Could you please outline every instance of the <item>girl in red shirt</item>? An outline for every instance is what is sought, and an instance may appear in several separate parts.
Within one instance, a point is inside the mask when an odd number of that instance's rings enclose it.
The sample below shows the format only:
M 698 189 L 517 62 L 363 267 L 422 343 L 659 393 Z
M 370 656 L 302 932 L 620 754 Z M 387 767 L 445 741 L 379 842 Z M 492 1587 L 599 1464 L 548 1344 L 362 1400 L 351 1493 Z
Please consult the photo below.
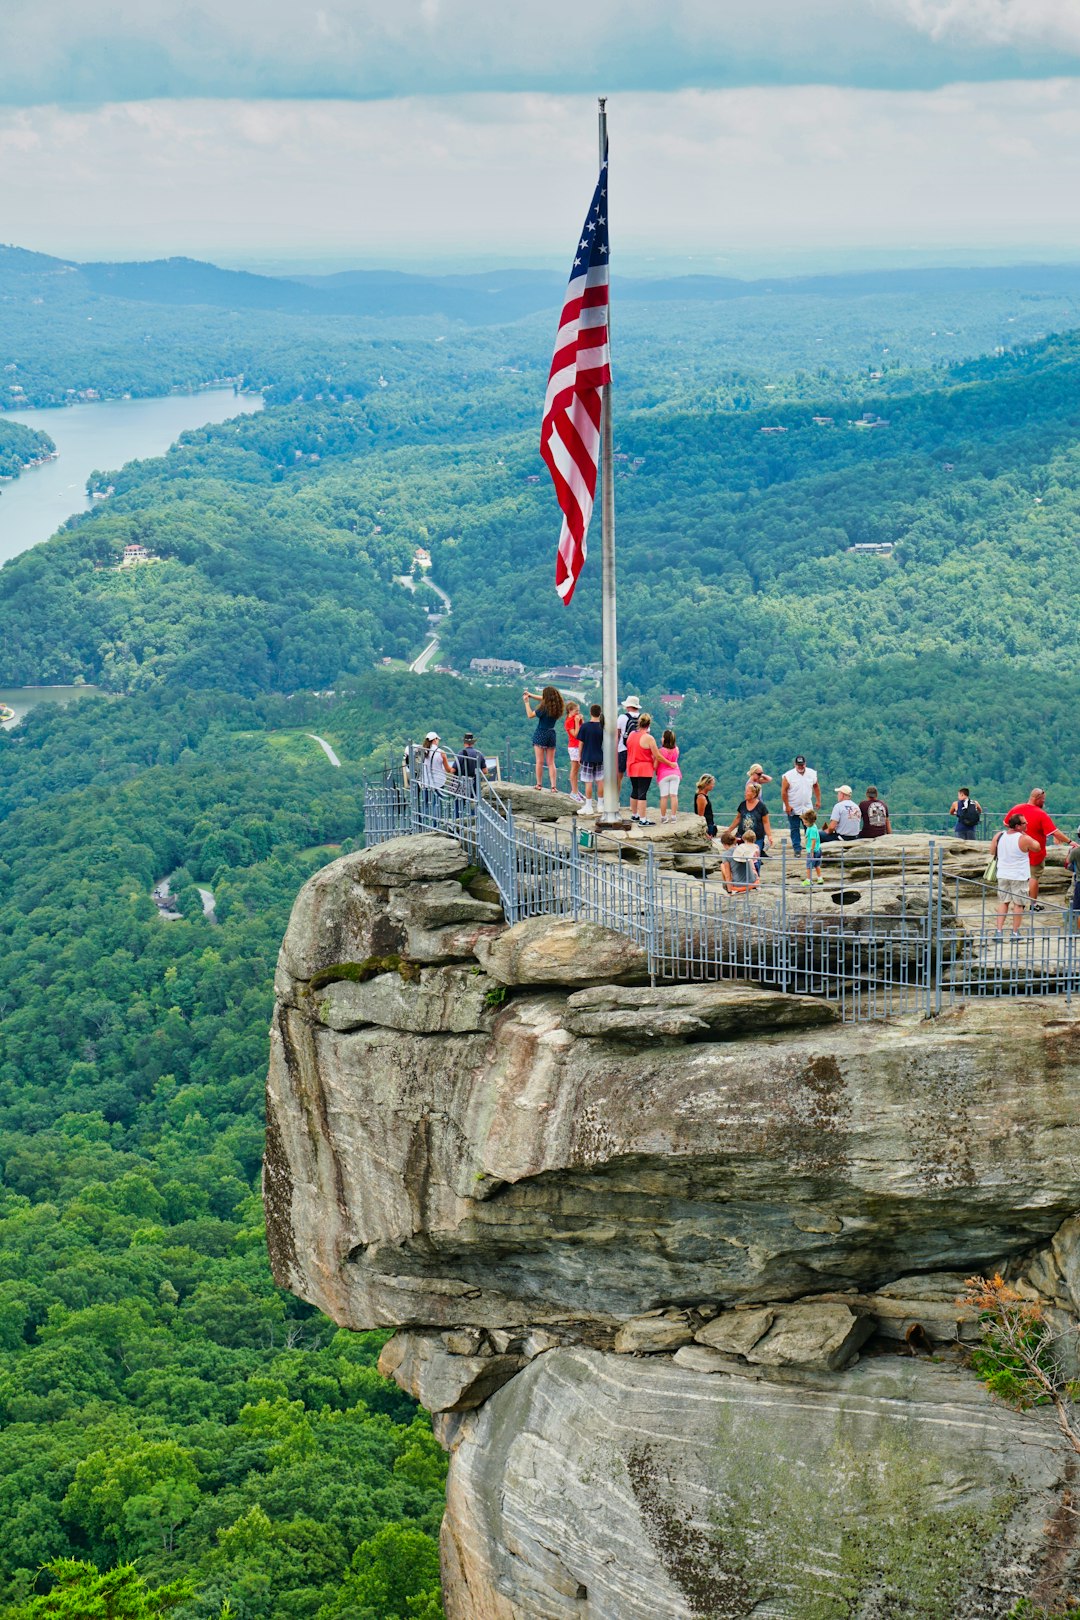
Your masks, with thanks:
M 567 703 L 564 725 L 566 733 L 570 763 L 570 793 L 577 802 L 585 802 L 579 790 L 579 777 L 581 757 L 581 749 L 579 741 L 579 734 L 582 723 L 582 715 L 578 702 L 571 700 Z

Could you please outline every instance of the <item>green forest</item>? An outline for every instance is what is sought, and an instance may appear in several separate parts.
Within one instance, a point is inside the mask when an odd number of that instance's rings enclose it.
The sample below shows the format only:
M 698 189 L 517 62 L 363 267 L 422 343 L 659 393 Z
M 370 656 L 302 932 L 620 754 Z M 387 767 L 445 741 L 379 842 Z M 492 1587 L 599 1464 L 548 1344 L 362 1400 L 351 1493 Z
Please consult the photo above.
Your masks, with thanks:
M 384 1336 L 341 1333 L 270 1282 L 259 1200 L 263 1091 L 273 963 L 292 901 L 303 879 L 360 833 L 359 780 L 353 769 L 332 770 L 316 747 L 296 756 L 267 738 L 285 708 L 226 697 L 143 695 L 35 710 L 18 735 L 0 733 L 0 924 L 5 942 L 0 1004 L 0 1615 L 87 1614 L 97 1570 L 133 1564 L 131 1614 L 166 1612 L 146 1594 L 185 1582 L 177 1616 L 331 1620 L 439 1614 L 436 1543 L 444 1467 L 425 1415 L 373 1370 Z M 40 1566 L 74 1560 L 69 1607 L 39 1607 L 34 1594 Z M 184 920 L 162 922 L 149 891 L 169 871 Z M 204 919 L 196 883 L 213 886 L 217 923 Z M 288 720 L 308 725 L 316 708 L 290 706 Z
M 0 376 L 42 404 L 85 391 L 151 393 L 228 374 L 268 389 L 265 411 L 184 435 L 165 457 L 95 474 L 109 498 L 0 570 L 0 685 L 89 681 L 105 695 L 38 707 L 0 743 L 0 1619 L 170 1616 L 191 1620 L 439 1620 L 437 1543 L 445 1464 L 425 1415 L 374 1370 L 383 1336 L 342 1332 L 271 1282 L 258 1187 L 273 964 L 294 896 L 308 874 L 363 840 L 362 780 L 430 727 L 527 758 L 531 732 L 517 686 L 406 672 L 426 640 L 428 594 L 401 587 L 420 545 L 453 606 L 439 630 L 442 660 L 461 671 L 479 655 L 522 659 L 530 673 L 599 654 L 595 558 L 567 611 L 551 586 L 558 513 L 535 444 L 552 318 L 531 313 L 505 325 L 141 301 L 103 275 L 78 277 L 7 254 L 0 265 Z M 732 812 L 751 759 L 774 771 L 805 750 L 827 784 L 877 782 L 895 810 L 939 810 L 965 778 L 987 804 L 1012 802 L 1040 778 L 1058 815 L 1080 802 L 1068 724 L 1080 698 L 1075 613 L 1080 482 L 1080 335 L 1046 336 L 1077 317 L 1066 296 L 964 292 L 630 304 L 619 316 L 616 444 L 622 688 L 655 709 L 675 691 L 685 779 L 711 769 Z M 180 920 L 162 920 L 151 891 L 167 875 Z M 157 561 L 120 570 L 124 546 L 138 541 Z M 0 418 L 0 452 L 27 442 Z M 335 770 L 310 734 L 326 737 L 343 761 Z
M 25 426 L 0 416 L 0 479 L 13 479 L 28 467 L 55 451 L 55 446 L 51 438 L 45 433 Z

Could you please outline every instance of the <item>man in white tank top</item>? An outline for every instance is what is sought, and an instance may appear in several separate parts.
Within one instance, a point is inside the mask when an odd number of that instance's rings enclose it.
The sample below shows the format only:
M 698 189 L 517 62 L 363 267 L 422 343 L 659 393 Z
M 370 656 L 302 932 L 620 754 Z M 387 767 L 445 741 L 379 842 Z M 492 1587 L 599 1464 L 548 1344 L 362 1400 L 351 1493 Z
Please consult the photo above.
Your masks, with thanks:
M 1000 942 L 1003 938 L 1004 923 L 1011 904 L 1013 908 L 1013 935 L 1019 935 L 1028 898 L 1028 886 L 1031 867 L 1030 856 L 1040 849 L 1039 840 L 1027 835 L 1025 817 L 1017 811 L 1007 816 L 1005 829 L 995 835 L 991 845 L 991 855 L 997 859 L 997 880 L 998 904 L 995 929 L 995 941 Z

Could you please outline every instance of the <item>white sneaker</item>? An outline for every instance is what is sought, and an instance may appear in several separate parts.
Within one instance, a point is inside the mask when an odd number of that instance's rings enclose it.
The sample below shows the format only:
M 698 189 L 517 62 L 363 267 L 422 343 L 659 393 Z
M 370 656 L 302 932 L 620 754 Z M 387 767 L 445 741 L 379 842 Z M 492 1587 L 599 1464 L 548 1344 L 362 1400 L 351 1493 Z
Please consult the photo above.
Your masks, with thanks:
M 591 816 L 595 814 L 595 809 L 591 802 L 585 801 L 582 805 L 579 815 L 584 816 Z

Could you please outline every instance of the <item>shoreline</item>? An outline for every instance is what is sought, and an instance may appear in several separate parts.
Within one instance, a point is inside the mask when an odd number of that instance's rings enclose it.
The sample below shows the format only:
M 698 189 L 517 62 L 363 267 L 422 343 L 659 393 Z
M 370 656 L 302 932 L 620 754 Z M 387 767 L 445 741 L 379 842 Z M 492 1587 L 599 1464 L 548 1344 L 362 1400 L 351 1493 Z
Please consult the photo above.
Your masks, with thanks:
M 202 393 L 231 389 L 239 397 L 262 396 L 263 390 L 255 386 L 238 386 L 238 379 L 224 378 L 186 386 L 177 385 L 161 393 L 135 394 L 101 394 L 91 399 L 78 397 L 57 399 L 43 404 L 24 402 L 0 406 L 0 419 L 18 413 L 62 409 L 79 406 L 122 403 L 136 403 L 157 399 L 192 397 Z

